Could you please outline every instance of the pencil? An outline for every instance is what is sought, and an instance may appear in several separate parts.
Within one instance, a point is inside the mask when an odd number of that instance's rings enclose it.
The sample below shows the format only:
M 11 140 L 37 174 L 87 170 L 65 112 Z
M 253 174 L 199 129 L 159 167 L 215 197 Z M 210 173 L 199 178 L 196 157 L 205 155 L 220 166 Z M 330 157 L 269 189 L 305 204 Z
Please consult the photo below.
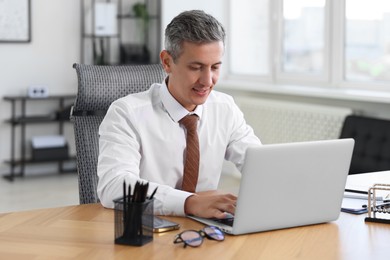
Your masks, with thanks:
M 154 196 L 158 188 L 159 187 L 156 187 L 149 198 L 150 200 L 153 199 Z

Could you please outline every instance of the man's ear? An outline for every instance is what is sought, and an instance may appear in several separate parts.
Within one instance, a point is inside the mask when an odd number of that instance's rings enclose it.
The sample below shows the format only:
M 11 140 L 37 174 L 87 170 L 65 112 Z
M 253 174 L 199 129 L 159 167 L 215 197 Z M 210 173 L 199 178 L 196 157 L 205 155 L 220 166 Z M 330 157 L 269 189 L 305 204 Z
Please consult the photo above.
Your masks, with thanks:
M 172 61 L 173 63 L 172 56 L 166 50 L 162 50 L 160 53 L 160 59 L 164 69 L 168 75 L 171 71 L 171 67 Z

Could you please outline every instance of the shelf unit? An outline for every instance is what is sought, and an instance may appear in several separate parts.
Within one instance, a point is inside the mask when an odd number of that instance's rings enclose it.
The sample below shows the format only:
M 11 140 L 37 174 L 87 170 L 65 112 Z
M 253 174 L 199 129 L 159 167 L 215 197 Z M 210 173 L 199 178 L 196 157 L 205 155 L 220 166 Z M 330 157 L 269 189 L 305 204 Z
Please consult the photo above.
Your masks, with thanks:
M 34 160 L 31 158 L 27 158 L 26 126 L 30 124 L 45 124 L 54 123 L 58 124 L 58 134 L 63 135 L 64 133 L 64 123 L 69 122 L 69 117 L 64 116 L 59 112 L 66 111 L 66 104 L 74 101 L 75 97 L 74 95 L 52 95 L 52 96 L 41 98 L 34 98 L 23 96 L 6 96 L 2 99 L 11 102 L 11 118 L 7 121 L 11 126 L 11 137 L 10 160 L 4 161 L 10 165 L 10 174 L 2 176 L 6 179 L 13 181 L 15 177 L 23 177 L 25 174 L 25 169 L 27 164 L 35 163 L 54 162 L 58 162 L 59 172 L 66 172 L 63 166 L 64 161 L 73 160 L 75 159 L 69 156 L 60 159 Z M 58 102 L 57 113 L 52 115 L 27 115 L 27 103 L 32 102 L 41 104 L 47 101 L 54 101 Z M 20 127 L 20 159 L 16 159 L 16 141 L 17 139 L 16 130 L 19 125 Z M 15 172 L 17 167 L 21 167 L 19 173 Z M 74 169 L 69 171 L 75 171 Z
M 161 47 L 161 0 L 81 0 L 81 63 L 88 64 L 113 65 L 126 64 L 142 64 L 159 63 L 159 54 Z M 97 4 L 109 5 L 113 3 L 116 7 L 115 16 L 106 13 L 106 16 L 102 16 L 95 8 Z M 108 22 L 107 28 L 112 28 L 103 33 L 98 29 L 100 24 L 104 27 L 104 23 L 106 17 L 114 17 L 115 21 Z M 107 8 L 110 14 L 113 8 Z M 141 18 L 146 16 L 146 19 Z

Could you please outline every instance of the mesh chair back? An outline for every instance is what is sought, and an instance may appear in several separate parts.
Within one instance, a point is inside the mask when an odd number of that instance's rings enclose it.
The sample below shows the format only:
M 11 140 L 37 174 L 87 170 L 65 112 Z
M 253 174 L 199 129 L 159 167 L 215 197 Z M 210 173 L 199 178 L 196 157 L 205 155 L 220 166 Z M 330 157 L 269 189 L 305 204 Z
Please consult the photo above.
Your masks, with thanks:
M 77 168 L 78 174 L 80 204 L 94 203 L 98 202 L 97 189 L 97 185 L 98 179 L 97 175 L 98 145 L 98 129 L 110 104 L 115 100 L 129 94 L 147 90 L 152 83 L 161 83 L 166 76 L 161 64 L 143 65 L 105 66 L 94 65 L 74 64 L 78 79 L 78 91 L 71 115 L 71 119 L 73 123 L 75 136 Z

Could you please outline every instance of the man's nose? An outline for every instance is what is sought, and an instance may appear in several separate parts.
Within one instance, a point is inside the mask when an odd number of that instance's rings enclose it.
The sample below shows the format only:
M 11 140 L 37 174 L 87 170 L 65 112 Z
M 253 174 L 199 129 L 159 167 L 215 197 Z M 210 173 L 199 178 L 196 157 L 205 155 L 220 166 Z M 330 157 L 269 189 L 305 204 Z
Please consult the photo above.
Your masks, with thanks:
M 211 70 L 209 69 L 207 69 L 203 71 L 202 72 L 200 79 L 200 83 L 205 86 L 211 86 L 213 83 L 213 74 Z

